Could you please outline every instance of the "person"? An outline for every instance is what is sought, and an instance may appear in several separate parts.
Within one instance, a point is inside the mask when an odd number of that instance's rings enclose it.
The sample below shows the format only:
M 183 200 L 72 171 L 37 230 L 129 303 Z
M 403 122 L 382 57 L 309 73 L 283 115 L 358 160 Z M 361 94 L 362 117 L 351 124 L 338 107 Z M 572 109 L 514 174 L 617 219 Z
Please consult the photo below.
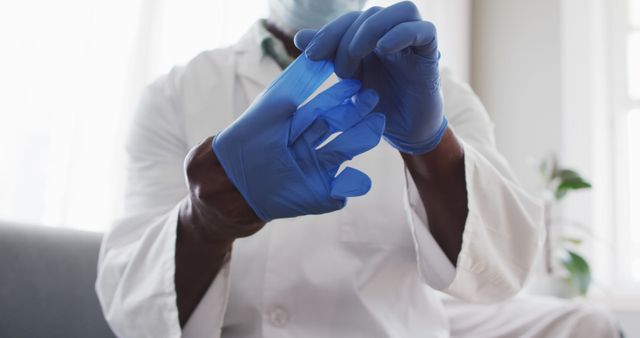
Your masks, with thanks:
M 496 148 L 489 115 L 468 86 L 455 80 L 449 71 L 440 71 L 435 26 L 421 19 L 415 4 L 404 1 L 386 8 L 374 7 L 362 12 L 363 0 L 306 1 L 302 0 L 269 0 L 270 18 L 258 21 L 235 46 L 207 51 L 149 85 L 143 95 L 127 141 L 129 161 L 125 213 L 104 236 L 100 254 L 96 289 L 105 317 L 118 337 L 449 337 L 450 330 L 446 312 L 435 289 L 468 302 L 490 303 L 508 299 L 521 289 L 531 269 L 541 240 L 542 206 L 524 192 Z M 337 75 L 315 90 L 332 70 Z M 319 94 L 306 101 L 312 91 Z

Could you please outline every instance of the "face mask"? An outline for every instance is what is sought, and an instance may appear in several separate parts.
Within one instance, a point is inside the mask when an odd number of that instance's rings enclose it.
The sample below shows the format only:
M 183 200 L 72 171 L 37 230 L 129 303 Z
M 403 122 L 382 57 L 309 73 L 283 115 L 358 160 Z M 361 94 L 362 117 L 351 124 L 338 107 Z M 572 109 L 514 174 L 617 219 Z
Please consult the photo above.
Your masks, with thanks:
M 366 0 L 269 0 L 270 20 L 278 27 L 289 33 L 294 33 L 303 28 L 310 28 L 317 29 L 344 13 L 351 11 L 358 11 L 362 9 Z

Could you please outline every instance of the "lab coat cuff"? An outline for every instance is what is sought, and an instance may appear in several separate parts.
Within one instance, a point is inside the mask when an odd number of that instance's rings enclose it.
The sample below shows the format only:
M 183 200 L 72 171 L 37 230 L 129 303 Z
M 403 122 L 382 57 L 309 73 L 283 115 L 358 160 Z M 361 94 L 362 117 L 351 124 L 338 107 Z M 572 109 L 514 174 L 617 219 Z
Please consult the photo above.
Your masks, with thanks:
M 175 270 L 175 250 L 177 222 L 179 210 L 177 206 L 150 220 L 149 213 L 128 217 L 127 221 L 132 223 L 148 221 L 154 222 L 139 237 L 134 246 L 121 245 L 119 250 L 113 249 L 107 251 L 101 259 L 109 262 L 106 268 L 100 270 L 97 287 L 98 295 L 110 302 L 102 302 L 105 316 L 116 336 L 156 337 L 177 338 L 181 337 L 181 330 L 179 322 L 174 278 Z M 109 241 L 113 238 L 105 237 Z
M 166 272 L 164 276 L 164 293 L 170 295 L 166 304 L 166 321 L 169 328 L 169 337 L 193 338 L 197 337 L 220 337 L 229 296 L 230 286 L 230 263 L 231 252 L 227 253 L 224 264 L 183 328 L 181 330 L 178 318 L 177 297 L 175 286 L 175 254 L 179 214 L 182 202 L 171 211 L 163 229 L 164 245 L 170 248 L 163 257 Z
M 507 179 L 479 152 L 468 144 L 461 140 L 465 155 L 465 176 L 467 188 L 468 212 L 463 238 L 462 247 L 457 260 L 455 277 L 449 286 L 441 291 L 468 301 L 480 303 L 490 303 L 503 300 L 514 295 L 521 289 L 529 274 L 541 243 L 541 234 L 539 226 L 542 222 L 543 212 L 539 202 L 532 198 L 516 183 Z
M 409 222 L 417 257 L 418 268 L 420 275 L 425 282 L 433 288 L 439 290 L 444 289 L 450 285 L 454 279 L 456 272 L 455 266 L 451 262 L 439 245 L 429 230 L 426 211 L 410 173 L 405 167 L 406 188 L 405 201 L 406 211 L 409 217 Z
M 518 184 L 507 179 L 486 159 L 473 147 L 460 140 L 465 153 L 465 176 L 467 189 L 468 213 L 463 234 L 463 243 L 454 268 L 429 231 L 428 217 L 417 189 L 408 170 L 404 170 L 407 181 L 407 192 L 406 196 L 411 228 L 417 253 L 419 272 L 425 282 L 435 289 L 472 302 L 488 303 L 508 298 L 520 290 L 528 275 L 540 244 L 541 238 L 539 225 L 542 219 L 542 210 L 538 202 L 527 195 Z
M 146 229 L 139 241 L 135 250 L 125 254 L 130 262 L 119 282 L 120 286 L 105 314 L 115 333 L 119 336 L 154 337 L 178 338 L 183 337 L 219 337 L 221 330 L 230 287 L 229 280 L 229 256 L 187 323 L 183 330 L 180 326 L 177 305 L 177 295 L 175 285 L 175 255 L 179 213 L 182 202 L 155 219 L 153 225 Z M 112 260 L 119 260 L 118 253 L 112 252 Z M 106 281 L 116 279 L 104 276 L 99 280 Z M 148 219 L 148 214 L 140 216 L 141 220 Z M 135 222 L 135 218 L 128 221 Z
M 166 267 L 166 272 L 163 277 L 164 293 L 168 295 L 166 304 L 167 324 L 169 327 L 170 337 L 181 337 L 181 329 L 179 321 L 179 316 L 177 306 L 177 296 L 175 286 L 175 252 L 176 248 L 175 244 L 177 239 L 177 227 L 180 207 L 178 205 L 171 210 L 162 230 L 163 234 L 160 236 L 165 239 L 163 245 L 171 249 L 164 251 L 168 253 L 162 257 L 164 266 Z

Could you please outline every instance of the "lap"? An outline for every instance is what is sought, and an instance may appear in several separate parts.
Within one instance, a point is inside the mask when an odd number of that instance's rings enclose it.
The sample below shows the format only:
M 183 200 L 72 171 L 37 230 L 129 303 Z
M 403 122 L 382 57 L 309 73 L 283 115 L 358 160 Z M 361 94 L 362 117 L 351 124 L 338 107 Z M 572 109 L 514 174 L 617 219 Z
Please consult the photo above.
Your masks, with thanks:
M 618 336 L 612 315 L 605 309 L 595 304 L 580 300 L 568 300 L 539 296 L 521 295 L 499 304 L 485 305 L 469 304 L 448 296 L 443 296 L 443 302 L 449 319 L 451 338 L 514 338 L 541 338 L 545 337 L 564 338 L 582 337 L 603 338 L 614 338 Z

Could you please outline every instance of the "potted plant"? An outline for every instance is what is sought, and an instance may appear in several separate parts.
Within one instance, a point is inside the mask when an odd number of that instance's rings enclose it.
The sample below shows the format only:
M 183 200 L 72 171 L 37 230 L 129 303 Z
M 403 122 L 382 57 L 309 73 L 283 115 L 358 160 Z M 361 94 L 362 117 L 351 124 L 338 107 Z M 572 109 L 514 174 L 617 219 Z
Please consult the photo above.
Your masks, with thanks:
M 583 225 L 558 218 L 554 216 L 561 201 L 572 192 L 591 188 L 591 184 L 577 172 L 571 169 L 560 166 L 555 155 L 551 153 L 540 165 L 540 172 L 544 185 L 545 222 L 546 236 L 544 243 L 544 264 L 548 279 L 546 292 L 559 297 L 569 298 L 587 294 L 591 281 L 591 270 L 588 261 L 577 251 L 583 242 L 583 238 L 568 236 L 563 232 L 569 227 L 573 227 L 588 233 L 589 229 Z

